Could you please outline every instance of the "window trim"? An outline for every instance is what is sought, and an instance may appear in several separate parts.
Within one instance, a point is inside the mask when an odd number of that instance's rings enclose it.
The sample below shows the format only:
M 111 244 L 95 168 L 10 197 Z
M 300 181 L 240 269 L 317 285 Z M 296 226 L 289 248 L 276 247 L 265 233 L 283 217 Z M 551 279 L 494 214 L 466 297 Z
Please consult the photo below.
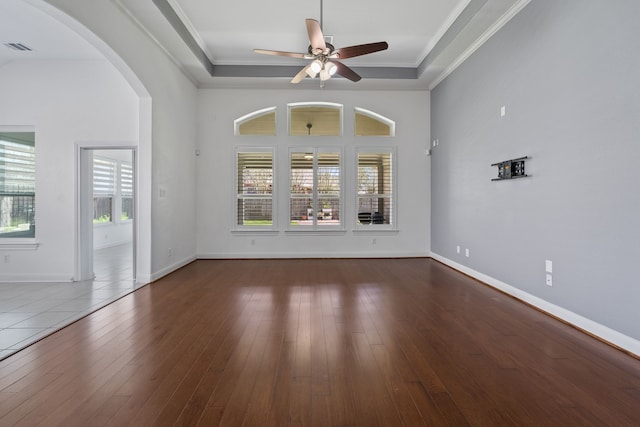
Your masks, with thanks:
M 233 223 L 231 228 L 232 232 L 247 233 L 273 233 L 278 231 L 277 186 L 278 181 L 276 163 L 277 163 L 275 146 L 236 146 L 234 150 L 234 162 L 232 182 L 234 190 L 232 195 L 233 199 L 232 206 L 232 214 L 231 218 Z M 238 212 L 238 204 L 239 195 L 237 190 L 238 176 L 239 172 L 238 167 L 238 154 L 243 152 L 246 153 L 270 153 L 272 161 L 272 189 L 271 193 L 272 221 L 272 225 L 243 225 L 237 224 Z
M 354 186 L 353 215 L 350 221 L 353 227 L 353 232 L 398 232 L 397 194 L 397 174 L 398 168 L 397 151 L 397 147 L 393 146 L 380 146 L 360 145 L 354 147 L 354 169 L 355 173 Z M 391 220 L 389 224 L 360 224 L 357 218 L 359 209 L 358 177 L 359 159 L 359 153 L 372 154 L 390 154 L 392 163 L 391 178 Z

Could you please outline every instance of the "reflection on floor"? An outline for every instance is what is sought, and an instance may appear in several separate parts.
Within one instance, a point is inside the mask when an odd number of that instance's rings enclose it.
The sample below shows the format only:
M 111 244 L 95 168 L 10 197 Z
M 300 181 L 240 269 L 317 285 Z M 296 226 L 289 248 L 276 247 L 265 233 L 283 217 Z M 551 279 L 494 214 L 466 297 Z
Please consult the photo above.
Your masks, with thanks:
M 0 283 L 0 360 L 14 353 L 40 339 L 133 291 L 136 287 L 133 280 L 132 245 L 127 244 L 94 251 L 94 270 L 97 278 L 91 281 L 56 283 Z
M 133 265 L 133 245 L 130 243 L 128 244 L 113 246 L 94 251 L 94 267 L 95 281 L 130 281 L 134 278 Z

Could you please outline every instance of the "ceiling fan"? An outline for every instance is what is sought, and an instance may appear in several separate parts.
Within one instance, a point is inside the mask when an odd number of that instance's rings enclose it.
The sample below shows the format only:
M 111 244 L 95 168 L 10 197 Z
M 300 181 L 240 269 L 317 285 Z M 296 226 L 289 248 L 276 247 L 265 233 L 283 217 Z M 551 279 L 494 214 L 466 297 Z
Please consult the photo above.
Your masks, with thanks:
M 310 43 L 307 53 L 299 53 L 260 49 L 254 49 L 254 53 L 280 56 L 284 56 L 311 60 L 311 62 L 300 70 L 292 79 L 290 83 L 298 83 L 308 76 L 314 79 L 318 74 L 322 83 L 336 74 L 340 75 L 354 82 L 361 80 L 361 76 L 353 70 L 338 60 L 350 58 L 385 50 L 389 47 L 386 41 L 345 47 L 336 49 L 331 43 L 326 42 L 322 30 L 321 25 L 316 19 L 306 19 L 306 26 Z

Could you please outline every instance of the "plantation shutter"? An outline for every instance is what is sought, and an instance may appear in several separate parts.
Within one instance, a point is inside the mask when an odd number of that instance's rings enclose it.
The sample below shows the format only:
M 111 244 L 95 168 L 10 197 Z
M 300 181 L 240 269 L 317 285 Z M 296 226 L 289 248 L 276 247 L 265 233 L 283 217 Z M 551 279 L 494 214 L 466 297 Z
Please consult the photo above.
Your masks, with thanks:
M 237 195 L 236 224 L 240 226 L 273 226 L 272 196 L 273 192 L 273 153 L 265 151 L 237 151 L 237 170 L 236 191 Z
M 393 180 L 393 165 L 391 152 L 381 153 L 358 152 L 358 196 L 357 207 L 358 223 L 365 225 L 374 224 L 393 224 Z
M 35 237 L 35 134 L 31 132 L 9 132 L 0 134 L 0 237 Z

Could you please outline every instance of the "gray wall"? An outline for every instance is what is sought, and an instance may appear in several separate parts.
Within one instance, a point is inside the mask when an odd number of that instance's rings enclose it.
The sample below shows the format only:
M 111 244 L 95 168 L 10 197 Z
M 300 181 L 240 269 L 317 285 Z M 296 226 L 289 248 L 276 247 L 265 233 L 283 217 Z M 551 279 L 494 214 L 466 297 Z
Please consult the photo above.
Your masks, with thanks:
M 534 0 L 432 92 L 432 139 L 440 140 L 432 155 L 432 252 L 635 339 L 640 339 L 640 281 L 638 273 L 640 250 L 640 161 L 640 3 L 636 0 Z M 528 155 L 527 170 L 531 177 L 509 181 L 490 182 L 498 174 L 492 163 Z M 553 260 L 553 287 L 545 286 L 545 262 Z M 505 105 L 507 115 L 500 117 L 500 107 Z M 470 248 L 470 257 L 464 257 L 464 248 Z

